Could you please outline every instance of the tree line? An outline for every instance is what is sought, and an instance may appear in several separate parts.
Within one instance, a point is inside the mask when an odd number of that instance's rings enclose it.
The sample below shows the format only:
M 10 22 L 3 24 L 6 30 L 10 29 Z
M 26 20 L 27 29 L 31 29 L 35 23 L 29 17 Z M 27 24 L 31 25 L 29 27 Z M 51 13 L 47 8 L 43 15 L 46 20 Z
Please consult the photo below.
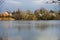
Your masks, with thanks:
M 10 18 L 10 17 L 16 20 L 60 20 L 60 11 L 54 11 L 52 10 L 48 11 L 47 9 L 43 8 L 36 10 L 33 12 L 29 11 L 31 10 L 23 11 L 18 9 L 18 10 L 11 12 L 8 11 L 4 14 L 0 14 L 0 17 L 3 18 L 7 17 Z M 5 15 L 5 16 L 4 17 L 4 15 Z
M 18 9 L 17 11 L 13 11 L 12 13 L 12 17 L 16 19 L 17 20 L 60 20 L 59 16 L 60 18 L 60 10 L 59 12 L 51 10 L 49 12 L 47 9 L 43 8 L 40 9 L 36 10 L 35 9 L 34 13 L 29 10 L 25 11 L 25 12 Z

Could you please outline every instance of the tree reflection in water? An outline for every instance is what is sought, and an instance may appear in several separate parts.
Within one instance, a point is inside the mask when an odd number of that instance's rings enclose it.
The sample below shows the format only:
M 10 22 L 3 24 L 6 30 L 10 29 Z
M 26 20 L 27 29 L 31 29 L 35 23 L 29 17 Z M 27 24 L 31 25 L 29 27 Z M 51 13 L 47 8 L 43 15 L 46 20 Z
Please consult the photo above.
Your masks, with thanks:
M 46 21 L 46 24 L 45 22 L 43 23 L 38 23 L 36 24 L 36 28 L 44 30 L 45 29 L 49 27 L 49 25 Z

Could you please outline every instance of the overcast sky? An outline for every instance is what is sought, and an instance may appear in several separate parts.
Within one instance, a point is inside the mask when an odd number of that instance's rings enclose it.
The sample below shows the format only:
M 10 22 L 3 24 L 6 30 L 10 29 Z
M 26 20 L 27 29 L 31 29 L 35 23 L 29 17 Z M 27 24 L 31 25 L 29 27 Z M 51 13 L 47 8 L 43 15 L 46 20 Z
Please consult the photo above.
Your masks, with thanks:
M 19 8 L 23 10 L 27 10 L 28 9 L 29 10 L 29 9 L 36 10 L 36 9 L 39 9 L 40 7 L 50 8 L 50 6 L 49 6 L 50 4 L 48 5 L 45 4 L 46 3 L 46 1 L 49 1 L 49 2 L 53 0 L 5 0 L 5 4 L 4 5 L 6 5 L 4 6 L 5 7 L 5 9 L 11 9 L 11 10 L 15 10 Z M 53 7 L 51 9 L 54 8 L 56 6 L 55 4 L 52 6 L 51 7 Z M 6 6 L 6 7 L 5 7 Z
M 21 4 L 19 5 L 29 4 L 38 5 L 42 3 L 45 3 L 47 1 L 53 1 L 51 0 L 6 0 L 7 3 L 10 4 L 12 3 L 12 5 L 15 4 L 13 5 L 18 5 Z

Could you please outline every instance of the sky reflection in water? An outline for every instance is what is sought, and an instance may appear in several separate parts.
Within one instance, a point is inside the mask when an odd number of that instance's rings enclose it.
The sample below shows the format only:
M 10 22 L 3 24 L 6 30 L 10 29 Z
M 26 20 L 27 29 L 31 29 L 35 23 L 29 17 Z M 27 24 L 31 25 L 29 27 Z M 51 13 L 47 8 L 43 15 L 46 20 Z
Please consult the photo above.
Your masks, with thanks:
M 60 33 L 59 35 L 60 31 L 59 32 L 60 28 L 59 25 L 60 27 L 60 21 L 0 21 L 0 28 L 1 28 L 3 29 L 0 29 L 1 30 L 3 31 L 0 31 L 0 35 L 5 39 L 8 38 L 8 40 L 58 40 L 60 37 Z M 46 28 L 42 29 L 44 28 L 41 29 L 41 25 L 43 25 L 47 26 L 47 28 Z M 1 35 L 1 33 L 4 33 L 4 36 L 3 34 Z M 45 26 L 42 26 L 43 28 Z M 1 26 L 2 26 L 3 27 L 1 27 Z

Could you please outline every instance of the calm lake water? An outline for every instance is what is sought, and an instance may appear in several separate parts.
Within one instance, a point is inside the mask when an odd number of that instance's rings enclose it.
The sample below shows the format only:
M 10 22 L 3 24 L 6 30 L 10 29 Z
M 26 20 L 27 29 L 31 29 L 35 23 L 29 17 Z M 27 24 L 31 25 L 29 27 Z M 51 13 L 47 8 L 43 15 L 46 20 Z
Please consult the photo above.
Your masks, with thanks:
M 4 38 L 2 39 L 5 40 L 60 40 L 60 21 L 56 21 L 52 20 L 54 21 L 0 21 L 0 37 Z

